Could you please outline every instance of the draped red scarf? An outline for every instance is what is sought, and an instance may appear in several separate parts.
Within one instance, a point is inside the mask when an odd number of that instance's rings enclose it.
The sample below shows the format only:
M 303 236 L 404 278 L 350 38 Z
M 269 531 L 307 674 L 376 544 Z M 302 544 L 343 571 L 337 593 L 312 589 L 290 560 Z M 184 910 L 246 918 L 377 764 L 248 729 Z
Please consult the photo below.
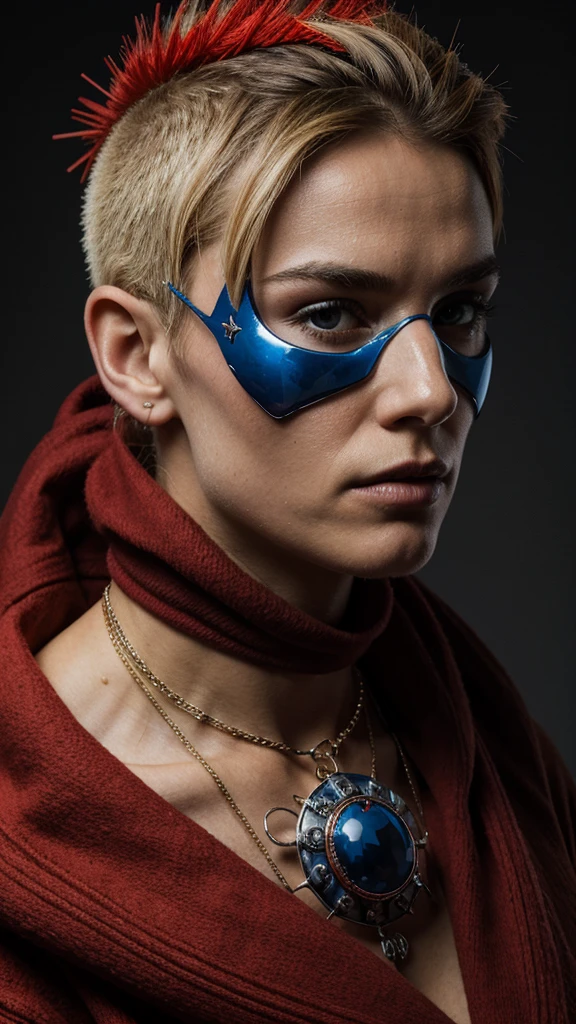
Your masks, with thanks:
M 353 664 L 385 629 L 392 609 L 393 592 L 388 580 L 355 579 L 349 604 L 339 628 L 325 624 L 286 602 L 243 571 L 157 483 L 139 464 L 118 435 L 113 435 L 89 472 L 86 487 L 87 504 L 95 526 L 108 542 L 107 564 L 110 575 L 133 600 L 176 629 L 232 656 L 272 669 L 324 673 Z
M 468 625 L 417 578 L 355 582 L 347 611 L 337 627 L 324 624 L 291 606 L 240 569 L 160 487 L 113 432 L 110 402 L 94 377 L 70 395 L 50 432 L 27 462 L 0 523 L 0 669 L 3 721 L 0 745 L 0 1019 L 61 1024 L 144 1024 L 151 1020 L 198 1022 L 360 1024 L 446 1023 L 450 1019 L 403 978 L 342 931 L 325 922 L 152 791 L 81 727 L 40 671 L 31 654 L 99 599 L 110 575 L 138 603 L 179 630 L 254 664 L 321 673 L 356 661 L 419 772 L 432 855 L 441 871 L 473 1024 L 566 1024 L 576 1018 L 576 789 L 552 743 L 531 717 L 507 673 Z

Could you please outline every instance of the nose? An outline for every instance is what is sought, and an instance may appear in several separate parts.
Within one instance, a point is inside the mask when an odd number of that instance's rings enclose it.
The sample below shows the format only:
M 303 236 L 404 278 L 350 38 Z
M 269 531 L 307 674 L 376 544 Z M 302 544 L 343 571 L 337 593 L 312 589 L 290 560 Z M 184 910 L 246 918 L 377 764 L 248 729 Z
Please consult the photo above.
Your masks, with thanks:
M 386 345 L 379 358 L 372 380 L 372 387 L 377 397 L 379 415 L 389 423 L 406 417 L 419 419 L 427 425 L 438 424 L 450 417 L 456 408 L 459 396 L 446 372 L 441 349 L 428 320 L 418 319 L 401 328 Z

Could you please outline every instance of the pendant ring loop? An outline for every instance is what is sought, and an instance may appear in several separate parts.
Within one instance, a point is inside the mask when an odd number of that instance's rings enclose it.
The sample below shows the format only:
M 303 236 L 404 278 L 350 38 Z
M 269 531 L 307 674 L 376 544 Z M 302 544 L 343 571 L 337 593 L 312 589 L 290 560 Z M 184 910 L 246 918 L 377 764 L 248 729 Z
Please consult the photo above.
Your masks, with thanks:
M 316 771 L 316 776 L 320 781 L 324 781 L 330 776 L 338 771 L 338 765 L 333 754 L 326 751 L 321 751 L 315 748 L 312 755 L 314 760 L 317 764 Z
M 275 845 L 283 847 L 293 847 L 297 845 L 297 839 L 288 842 L 279 840 L 273 836 L 269 830 L 268 823 L 268 819 L 271 814 L 278 811 L 283 811 L 291 814 L 298 818 L 300 814 L 289 808 L 276 806 L 276 807 L 271 808 L 264 814 L 264 828 L 267 836 Z

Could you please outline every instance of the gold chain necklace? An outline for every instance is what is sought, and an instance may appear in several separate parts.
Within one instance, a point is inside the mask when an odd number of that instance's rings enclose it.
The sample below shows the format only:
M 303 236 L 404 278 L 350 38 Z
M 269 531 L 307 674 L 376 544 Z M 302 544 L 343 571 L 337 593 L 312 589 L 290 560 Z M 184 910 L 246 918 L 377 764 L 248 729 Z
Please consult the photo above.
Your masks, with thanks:
M 284 887 L 292 893 L 294 890 L 274 861 L 252 825 L 235 801 L 224 783 L 215 770 L 198 751 L 153 695 L 139 673 L 130 662 L 123 649 L 129 643 L 122 632 L 123 642 L 119 640 L 119 623 L 112 609 L 109 598 L 110 583 L 103 594 L 103 610 L 107 631 L 116 652 L 130 674 L 142 689 L 156 709 L 186 748 L 210 775 L 246 829 L 248 833 Z M 140 671 L 150 679 L 152 673 L 130 644 L 129 649 L 136 655 L 134 659 Z M 367 718 L 369 731 L 372 760 L 372 771 L 375 778 L 375 749 L 373 735 Z M 291 752 L 300 753 L 292 748 L 288 748 Z M 198 720 L 206 721 L 210 716 Z M 162 689 L 169 689 L 162 683 Z M 232 727 L 224 728 L 228 732 Z M 346 735 L 351 730 L 347 728 Z M 310 750 L 303 753 L 310 754 Z M 355 711 L 355 721 L 357 716 Z
M 351 719 L 334 740 L 323 740 L 311 749 L 304 750 L 296 748 L 282 741 L 269 739 L 227 724 L 205 712 L 174 691 L 148 667 L 126 636 L 111 605 L 109 594 L 111 583 L 104 589 L 103 600 L 104 613 L 109 634 L 115 649 L 127 668 L 129 661 L 161 692 L 176 706 L 196 719 L 233 736 L 264 747 L 301 756 L 310 756 L 317 764 L 316 774 L 319 779 L 325 779 L 328 768 L 327 762 L 333 761 L 342 743 L 353 730 L 359 718 L 365 702 L 363 680 L 358 670 L 354 667 L 359 689 L 359 698 Z
M 319 763 L 316 770 L 319 779 L 325 779 L 338 770 L 335 758 L 338 748 L 354 727 L 363 708 L 365 713 L 371 753 L 371 779 L 376 782 L 376 754 L 374 738 L 367 707 L 364 700 L 364 690 L 361 676 L 356 670 L 360 687 L 360 698 L 351 720 L 335 741 L 324 741 L 310 750 L 302 751 L 279 741 L 269 740 L 227 725 L 208 715 L 173 691 L 152 672 L 126 637 L 111 606 L 109 595 L 110 583 L 102 596 L 103 612 L 108 635 L 118 656 L 128 671 L 175 734 L 187 749 L 210 775 L 283 886 L 292 894 L 296 891 L 290 884 L 271 856 L 268 850 L 216 771 L 199 752 L 157 700 L 146 684 L 143 676 L 181 708 L 194 716 L 197 720 L 211 725 L 239 738 L 284 752 L 311 756 L 317 762 L 332 760 L 333 770 L 329 770 L 325 764 Z M 403 751 L 395 734 L 391 732 L 422 820 L 423 812 Z M 417 842 L 417 846 L 425 846 L 429 834 L 423 829 L 424 837 Z M 306 800 L 297 798 L 300 803 L 307 804 Z M 282 843 L 278 845 L 295 845 Z

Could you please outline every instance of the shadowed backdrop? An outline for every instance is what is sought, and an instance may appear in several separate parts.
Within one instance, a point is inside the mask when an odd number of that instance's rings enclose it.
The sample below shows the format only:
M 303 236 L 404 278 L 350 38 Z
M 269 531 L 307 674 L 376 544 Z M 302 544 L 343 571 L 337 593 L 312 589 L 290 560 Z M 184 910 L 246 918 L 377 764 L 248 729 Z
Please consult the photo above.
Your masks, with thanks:
M 418 21 L 447 46 L 454 35 L 467 63 L 502 89 L 513 116 L 505 142 L 505 234 L 498 253 L 503 275 L 489 332 L 494 346 L 494 366 L 486 404 L 470 435 L 456 492 L 432 559 L 419 575 L 467 620 L 510 673 L 534 715 L 549 732 L 571 770 L 576 775 L 575 725 L 574 532 L 575 420 L 574 416 L 575 342 L 569 300 L 574 278 L 574 162 L 571 132 L 573 89 L 566 5 L 553 2 L 537 8 L 451 1 L 438 6 L 429 2 L 416 5 Z M 49 427 L 62 400 L 77 383 L 94 372 L 83 328 L 83 308 L 89 287 L 80 247 L 80 172 L 66 175 L 66 167 L 82 153 L 82 142 L 51 142 L 51 133 L 75 130 L 68 114 L 79 94 L 93 94 L 79 76 L 82 71 L 106 87 L 109 78 L 102 57 L 117 54 L 122 34 L 132 34 L 134 14 L 153 12 L 153 4 L 140 0 L 85 0 L 78 6 L 27 3 L 24 27 L 21 8 L 7 13 L 6 41 L 26 35 L 26 53 L 5 78 L 2 111 L 5 142 L 3 204 L 4 230 L 3 339 L 0 351 L 2 398 L 0 405 L 4 457 L 0 481 L 0 510 L 26 457 Z M 409 13 L 410 5 L 400 2 L 396 8 Z

